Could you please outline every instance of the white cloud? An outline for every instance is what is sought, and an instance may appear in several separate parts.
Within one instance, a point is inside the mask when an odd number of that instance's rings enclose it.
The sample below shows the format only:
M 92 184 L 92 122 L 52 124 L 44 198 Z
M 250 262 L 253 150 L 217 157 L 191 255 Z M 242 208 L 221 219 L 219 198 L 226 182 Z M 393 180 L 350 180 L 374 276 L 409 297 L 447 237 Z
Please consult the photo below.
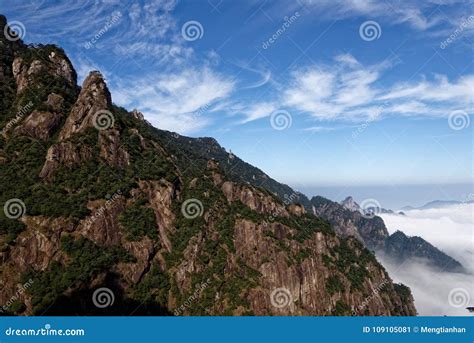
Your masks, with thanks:
M 113 101 L 124 107 L 137 107 L 152 124 L 164 129 L 185 133 L 197 131 L 210 123 L 209 113 L 214 112 L 215 103 L 229 96 L 234 87 L 234 82 L 208 68 L 204 67 L 200 69 L 194 68 L 189 68 L 177 73 L 162 74 L 138 78 L 131 80 L 122 80 L 112 87 Z
M 92 49 L 99 49 L 119 55 L 126 53 L 137 59 L 147 56 L 147 63 L 178 61 L 182 58 L 186 58 L 192 51 L 181 37 L 177 21 L 173 15 L 177 2 L 173 0 L 155 0 L 147 1 L 143 4 L 139 2 L 125 2 L 117 0 L 55 3 L 50 3 L 43 1 L 37 10 L 32 10 L 32 5 L 16 1 L 6 0 L 11 11 L 19 13 L 18 19 L 22 21 L 28 29 L 27 39 L 34 42 L 48 42 L 61 43 L 68 42 L 70 46 L 74 46 L 81 49 L 99 33 L 100 37 L 93 45 Z M 113 16 L 119 14 L 119 19 L 115 21 L 110 21 Z M 169 54 L 172 58 L 166 58 Z M 155 59 L 149 59 L 151 55 Z
M 241 123 L 246 123 L 252 121 L 269 116 L 276 110 L 278 109 L 278 105 L 276 103 L 268 102 L 259 102 L 261 103 L 252 104 L 248 106 L 244 106 L 236 111 L 245 115 L 245 119 Z
M 472 89 L 474 89 L 474 75 L 466 75 L 451 81 L 444 75 L 436 75 L 432 81 L 425 78 L 418 82 L 402 83 L 384 88 L 380 85 L 385 71 L 394 64 L 390 61 L 368 66 L 364 66 L 350 54 L 335 56 L 335 63 L 331 65 L 313 65 L 294 69 L 290 75 L 290 80 L 285 88 L 280 87 L 275 100 L 246 105 L 241 113 L 245 115 L 243 123 L 265 117 L 279 106 L 291 109 L 293 113 L 301 113 L 308 114 L 318 121 L 339 120 L 357 122 L 396 115 L 409 116 L 448 116 L 452 111 L 461 109 L 469 114 L 474 112 L 472 104 Z
M 420 261 L 406 264 L 401 268 L 385 260 L 381 255 L 376 256 L 387 270 L 391 278 L 396 282 L 400 282 L 410 287 L 414 298 L 415 306 L 419 315 L 430 316 L 469 316 L 470 314 L 465 307 L 473 306 L 474 294 L 474 287 L 472 275 L 457 273 L 441 273 L 434 271 Z M 451 292 L 457 292 L 460 294 L 467 294 L 466 299 L 471 299 L 470 302 L 463 306 L 457 307 L 457 303 L 452 301 L 456 307 L 450 304 L 450 296 Z M 464 290 L 459 293 L 456 289 Z M 459 305 L 462 305 L 462 298 Z
M 288 87 L 283 93 L 284 104 L 295 108 L 299 111 L 308 113 L 316 119 L 356 119 L 361 115 L 366 118 L 370 115 L 355 110 L 358 106 L 371 104 L 379 90 L 371 85 L 379 79 L 379 71 L 384 66 L 380 65 L 363 68 L 353 56 L 347 54 L 336 56 L 335 60 L 340 64 L 331 67 L 319 65 L 298 69 L 291 74 L 291 81 Z
M 440 23 L 444 18 L 438 13 L 433 13 L 433 9 L 428 11 L 431 15 L 427 16 L 423 14 L 423 9 L 434 6 L 430 1 L 390 1 L 392 2 L 373 0 L 303 0 L 311 9 L 326 17 L 342 19 L 352 17 L 369 16 L 372 18 L 380 18 L 394 24 L 405 23 L 419 30 L 426 30 Z
M 388 271 L 391 277 L 398 282 L 402 282 L 410 287 L 414 295 L 416 307 L 421 315 L 469 315 L 465 307 L 474 305 L 474 280 L 473 276 L 474 270 L 474 234 L 473 230 L 474 218 L 474 204 L 462 204 L 435 209 L 406 211 L 406 216 L 389 215 L 383 214 L 382 217 L 390 233 L 400 230 L 409 236 L 420 236 L 447 254 L 461 262 L 470 274 L 439 272 L 432 270 L 421 261 L 396 266 L 387 261 L 383 256 L 378 256 Z M 449 295 L 452 290 L 458 288 L 465 289 L 471 299 L 468 304 L 459 308 L 452 306 L 449 301 Z
M 385 222 L 390 233 L 400 230 L 410 236 L 420 236 L 449 255 L 457 259 L 474 273 L 474 204 L 461 204 L 435 209 L 406 211 L 406 216 L 388 215 L 381 215 Z
M 468 75 L 461 77 L 456 82 L 450 82 L 445 75 L 437 75 L 433 81 L 429 81 L 423 80 L 417 83 L 404 83 L 394 86 L 390 91 L 379 98 L 381 100 L 389 100 L 405 98 L 411 98 L 436 102 L 445 102 L 450 101 L 468 105 L 473 101 L 474 79 L 474 75 Z

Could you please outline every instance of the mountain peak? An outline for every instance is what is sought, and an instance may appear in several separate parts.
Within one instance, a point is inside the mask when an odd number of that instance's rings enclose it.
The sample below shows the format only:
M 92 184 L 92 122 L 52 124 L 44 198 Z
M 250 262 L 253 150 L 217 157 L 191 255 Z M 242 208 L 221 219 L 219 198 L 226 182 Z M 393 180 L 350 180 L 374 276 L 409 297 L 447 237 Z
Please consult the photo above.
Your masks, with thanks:
M 358 211 L 360 210 L 360 206 L 355 201 L 352 196 L 347 196 L 341 203 L 341 205 L 348 209 L 352 211 Z
M 60 139 L 63 140 L 68 138 L 78 132 L 82 132 L 87 128 L 99 125 L 97 122 L 101 113 L 108 113 L 112 105 L 111 96 L 110 92 L 102 75 L 99 71 L 91 71 L 83 83 L 82 88 L 78 98 L 72 108 L 69 117 L 68 117 L 60 134 Z

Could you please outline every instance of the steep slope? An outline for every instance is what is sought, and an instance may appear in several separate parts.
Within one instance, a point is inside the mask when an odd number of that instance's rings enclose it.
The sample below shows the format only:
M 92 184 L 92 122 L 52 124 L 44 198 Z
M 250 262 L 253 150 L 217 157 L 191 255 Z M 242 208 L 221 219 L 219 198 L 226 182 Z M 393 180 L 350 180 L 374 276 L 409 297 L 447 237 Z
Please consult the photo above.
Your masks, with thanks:
M 80 314 L 239 315 L 416 315 L 409 288 L 393 283 L 374 255 L 355 239 L 338 237 L 326 221 L 307 213 L 302 206 L 286 203 L 266 190 L 236 179 L 222 150 L 216 152 L 221 158 L 209 159 L 208 151 L 222 149 L 210 138 L 195 140 L 152 128 L 137 111 L 131 113 L 113 105 L 111 96 L 100 73 L 92 71 L 80 88 L 76 86 L 76 74 L 63 50 L 54 46 L 25 46 L 20 41 L 12 42 L 2 37 L 2 57 L 0 86 L 4 100 L 0 118 L 3 129 L 0 141 L 0 201 L 5 210 L 0 215 L 0 300 L 3 314 L 70 315 Z M 105 307 L 96 293 L 104 288 L 109 299 Z M 285 192 L 291 190 L 272 181 L 267 184 Z M 249 176 L 242 171 L 243 180 Z
M 176 157 L 176 161 L 184 172 L 193 173 L 204 167 L 208 159 L 213 159 L 219 162 L 221 167 L 231 180 L 251 185 L 263 191 L 268 191 L 283 201 L 285 205 L 294 204 L 301 204 L 309 212 L 329 221 L 338 234 L 344 237 L 355 237 L 371 250 L 384 250 L 385 240 L 390 236 L 381 217 L 375 216 L 371 218 L 365 218 L 358 210 L 359 206 L 350 196 L 343 205 L 319 196 L 310 200 L 304 195 L 285 185 L 279 183 L 271 178 L 262 171 L 241 160 L 237 156 L 230 154 L 212 138 L 190 138 L 166 131 L 159 131 L 158 141 L 163 145 Z M 433 247 L 437 253 L 424 255 L 425 259 L 437 268 L 443 268 L 442 262 L 437 256 L 442 253 L 446 258 L 452 258 Z M 405 257 L 404 262 L 417 255 L 415 250 L 410 254 L 405 253 L 411 248 L 415 249 L 413 245 L 404 247 L 399 245 L 400 253 L 392 249 L 386 253 L 394 256 L 398 254 Z M 454 261 L 447 270 L 452 271 L 459 271 L 460 262 Z M 393 213 L 389 210 L 377 209 L 383 213 Z M 346 207 L 351 207 L 350 212 Z
M 358 204 L 350 201 L 345 201 L 352 210 L 341 204 L 329 200 L 322 197 L 313 197 L 311 200 L 313 207 L 314 214 L 329 221 L 336 232 L 344 237 L 350 236 L 355 237 L 371 250 L 383 254 L 388 258 L 395 262 L 400 263 L 410 262 L 412 260 L 421 258 L 434 268 L 441 271 L 460 272 L 464 271 L 463 266 L 457 261 L 444 253 L 420 237 L 408 237 L 399 231 L 389 235 L 388 231 L 382 219 L 377 216 L 364 216 L 356 209 L 360 208 Z
M 417 236 L 409 237 L 400 231 L 396 231 L 386 239 L 384 248 L 382 252 L 396 264 L 401 264 L 408 260 L 419 259 L 429 264 L 433 268 L 438 271 L 464 272 L 464 269 L 460 263 L 442 252 L 429 243 Z
M 385 239 L 390 235 L 382 219 L 377 216 L 364 216 L 357 210 L 351 210 L 336 202 L 331 201 L 322 197 L 318 196 L 311 199 L 314 214 L 327 220 L 331 223 L 336 232 L 343 236 L 354 236 L 360 240 L 371 250 L 377 250 L 383 248 Z M 353 208 L 361 208 L 355 202 Z

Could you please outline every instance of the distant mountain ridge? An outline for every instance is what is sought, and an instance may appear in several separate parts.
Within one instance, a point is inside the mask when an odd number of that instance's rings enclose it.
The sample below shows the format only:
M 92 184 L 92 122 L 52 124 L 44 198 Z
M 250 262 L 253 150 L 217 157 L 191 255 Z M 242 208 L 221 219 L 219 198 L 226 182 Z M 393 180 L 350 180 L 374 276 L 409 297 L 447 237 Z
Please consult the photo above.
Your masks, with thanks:
M 352 211 L 358 211 L 367 214 L 399 214 L 404 215 L 404 213 L 399 211 L 400 212 L 396 212 L 390 209 L 386 209 L 378 206 L 370 206 L 366 208 L 362 209 L 358 203 L 354 200 L 352 196 L 347 196 L 342 202 L 341 200 L 341 205 L 348 209 Z
M 370 249 L 377 253 L 381 253 L 393 261 L 400 263 L 408 262 L 412 259 L 423 259 L 435 269 L 441 271 L 460 272 L 464 272 L 464 269 L 460 262 L 452 258 L 429 243 L 420 237 L 409 237 L 398 231 L 390 236 L 382 218 L 372 214 L 368 216 L 361 209 L 359 205 L 350 197 L 346 198 L 341 204 L 321 197 L 314 197 L 310 200 L 313 206 L 313 212 L 317 215 L 329 221 L 337 232 L 344 236 L 354 236 L 363 242 Z
M 390 259 L 392 263 L 400 265 L 406 261 L 412 259 L 419 259 L 427 263 L 432 268 L 439 272 L 445 271 L 456 272 L 464 272 L 464 269 L 460 263 L 444 253 L 420 237 L 415 236 L 409 237 L 400 231 L 396 231 L 386 239 L 383 251 L 384 255 Z
M 448 206 L 466 204 L 473 204 L 474 200 L 470 199 L 465 200 L 467 201 L 444 200 L 437 200 L 431 201 L 419 207 L 407 206 L 402 207 L 400 210 L 404 211 L 417 210 L 438 209 L 441 208 Z

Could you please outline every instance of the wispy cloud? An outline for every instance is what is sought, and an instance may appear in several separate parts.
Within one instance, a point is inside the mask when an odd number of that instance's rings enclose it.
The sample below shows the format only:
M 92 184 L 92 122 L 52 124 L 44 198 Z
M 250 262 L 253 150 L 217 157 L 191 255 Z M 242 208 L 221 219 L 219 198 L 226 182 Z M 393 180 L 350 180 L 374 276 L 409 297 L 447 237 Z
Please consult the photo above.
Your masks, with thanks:
M 389 116 L 425 116 L 436 117 L 447 116 L 455 110 L 461 110 L 469 114 L 474 112 L 472 104 L 472 89 L 474 89 L 474 75 L 466 75 L 450 81 L 445 75 L 436 75 L 430 79 L 423 75 L 419 81 L 382 86 L 385 74 L 390 68 L 394 66 L 394 62 L 387 62 L 366 66 L 362 65 L 354 56 L 347 54 L 335 56 L 333 64 L 314 64 L 297 68 L 290 73 L 287 86 L 279 90 L 274 101 L 267 100 L 246 106 L 242 112 L 245 116 L 244 123 L 264 117 L 280 106 L 290 109 L 292 112 L 306 114 L 318 121 L 343 121 L 356 122 L 379 119 Z
M 137 58 L 141 56 L 158 56 L 157 61 L 161 60 L 167 55 L 173 57 L 165 61 L 178 60 L 181 55 L 189 55 L 191 51 L 180 36 L 177 21 L 173 15 L 177 2 L 173 0 L 156 0 L 143 2 L 110 0 L 106 1 L 90 1 L 49 3 L 45 1 L 41 2 L 40 6 L 35 7 L 33 2 L 21 2 L 6 0 L 5 6 L 19 14 L 18 20 L 22 21 L 27 28 L 27 40 L 37 42 L 66 43 L 81 50 L 100 31 L 103 35 L 92 48 L 109 53 L 121 54 L 125 52 Z M 120 18 L 104 32 L 104 26 L 117 14 Z
M 178 73 L 170 73 L 138 78 L 131 80 L 121 80 L 112 84 L 113 102 L 126 107 L 136 107 L 143 111 L 147 119 L 158 127 L 183 133 L 188 133 L 197 131 L 209 124 L 212 120 L 210 114 L 215 112 L 216 101 L 226 99 L 234 88 L 234 82 L 220 74 L 206 67 L 202 68 L 194 68 L 190 67 Z
M 373 18 L 381 18 L 392 24 L 400 24 L 405 23 L 418 30 L 426 30 L 435 26 L 446 20 L 445 16 L 440 12 L 435 10 L 442 5 L 450 5 L 458 1 L 412 1 L 408 2 L 399 0 L 393 1 L 365 0 L 302 0 L 311 10 L 316 11 L 326 17 L 342 19 L 352 17 L 369 16 Z M 426 12 L 430 13 L 427 16 Z

